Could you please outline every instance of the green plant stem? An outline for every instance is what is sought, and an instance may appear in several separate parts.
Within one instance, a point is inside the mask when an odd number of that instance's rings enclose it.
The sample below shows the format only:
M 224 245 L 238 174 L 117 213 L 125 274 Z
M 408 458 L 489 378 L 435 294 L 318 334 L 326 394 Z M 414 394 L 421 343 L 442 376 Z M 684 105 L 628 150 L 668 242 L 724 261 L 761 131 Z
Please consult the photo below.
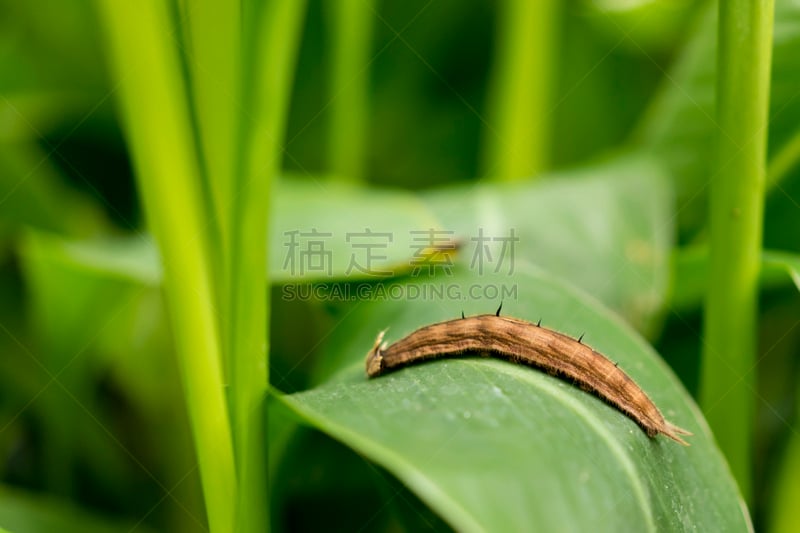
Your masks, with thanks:
M 758 282 L 762 234 L 773 13 L 773 2 L 769 0 L 728 0 L 719 2 L 719 31 L 717 95 L 718 149 L 715 172 L 710 192 L 710 274 L 705 306 L 701 390 L 701 403 L 708 421 L 746 499 L 751 497 L 751 460 L 754 407 L 754 367 L 756 363 L 756 333 Z
M 235 176 L 241 129 L 240 119 L 241 107 L 242 6 L 240 1 L 196 0 L 183 0 L 184 19 L 188 21 L 186 28 L 190 51 L 187 55 L 198 135 L 204 167 L 206 211 L 214 215 L 207 225 L 214 229 L 211 244 L 219 328 L 223 349 L 221 356 L 225 375 L 230 377 L 232 362 L 229 347 L 231 311 L 229 295 L 235 267 L 232 263 L 231 240 L 237 230 L 234 226 Z
M 231 324 L 230 347 L 232 365 L 231 382 L 232 417 L 240 487 L 237 520 L 237 531 L 265 531 L 267 527 L 266 405 L 265 400 L 268 381 L 268 360 L 269 284 L 267 264 L 268 219 L 272 185 L 279 169 L 288 103 L 305 2 L 296 0 L 274 0 L 266 3 L 248 2 L 245 6 L 246 19 L 253 22 L 246 30 L 243 50 L 247 67 L 244 99 L 246 103 L 242 137 L 245 141 L 240 152 L 241 169 L 236 173 L 233 210 L 230 293 Z
M 552 102 L 551 96 L 554 86 L 554 71 L 559 5 L 558 0 L 506 0 L 501 3 L 497 33 L 497 52 L 495 58 L 490 102 L 493 130 L 485 132 L 487 139 L 486 174 L 502 181 L 514 181 L 531 178 L 547 168 L 550 150 L 550 118 Z
M 147 218 L 160 248 L 164 269 L 164 287 L 199 466 L 209 523 L 211 531 L 233 531 L 237 488 L 234 456 L 222 376 L 217 321 L 213 306 L 214 297 L 206 231 L 207 214 L 204 210 L 184 85 L 164 1 L 144 0 L 136 3 L 99 0 L 111 51 L 112 65 L 120 82 L 121 103 Z
M 227 241 L 231 233 L 232 186 L 239 131 L 241 48 L 241 7 L 239 1 L 199 0 L 187 0 L 184 10 L 189 23 L 188 32 L 192 50 L 187 55 L 192 81 L 192 89 L 204 163 L 211 196 L 210 204 L 214 210 L 216 226 L 219 230 L 223 250 L 228 246 Z
M 328 135 L 328 158 L 329 170 L 339 178 L 356 181 L 364 180 L 365 145 L 368 122 L 368 89 L 369 79 L 367 67 L 371 56 L 371 46 L 372 22 L 375 18 L 372 8 L 372 0 L 334 0 L 326 4 L 331 38 L 331 117 Z

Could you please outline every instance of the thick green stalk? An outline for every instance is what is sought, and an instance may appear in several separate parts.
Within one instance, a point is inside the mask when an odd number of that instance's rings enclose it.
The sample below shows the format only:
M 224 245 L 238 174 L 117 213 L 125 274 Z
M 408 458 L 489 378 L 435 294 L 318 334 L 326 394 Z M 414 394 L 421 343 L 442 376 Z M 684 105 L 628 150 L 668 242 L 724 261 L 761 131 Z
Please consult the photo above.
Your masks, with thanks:
M 528 179 L 546 169 L 550 152 L 552 94 L 554 87 L 554 62 L 557 57 L 556 47 L 559 0 L 504 0 L 501 4 L 497 28 L 497 51 L 494 62 L 490 104 L 492 128 L 484 133 L 487 138 L 485 172 L 488 176 L 505 181 Z
M 245 139 L 240 154 L 241 166 L 235 180 L 231 257 L 230 302 L 231 315 L 230 344 L 232 366 L 231 383 L 232 418 L 240 486 L 237 521 L 237 531 L 265 531 L 267 526 L 266 407 L 265 402 L 268 380 L 268 362 L 269 284 L 267 264 L 269 210 L 272 184 L 279 169 L 288 103 L 305 2 L 298 0 L 271 0 L 264 3 L 249 2 L 245 6 L 245 15 L 252 25 L 246 27 L 244 52 L 246 69 L 242 139 Z
M 756 363 L 756 334 L 758 282 L 762 236 L 773 16 L 773 0 L 727 0 L 719 2 L 719 31 L 717 97 L 718 149 L 715 172 L 710 192 L 710 274 L 705 306 L 701 391 L 701 403 L 709 423 L 746 499 L 751 497 L 752 433 L 755 400 L 753 369 Z
M 164 287 L 199 465 L 209 524 L 212 531 L 233 531 L 237 488 L 234 457 L 221 368 L 219 339 L 206 231 L 208 213 L 204 212 L 198 166 L 186 101 L 186 91 L 164 1 L 144 0 L 137 2 L 119 2 L 115 0 L 99 0 L 111 53 L 112 67 L 121 83 L 120 94 L 123 113 L 147 219 L 159 245 L 164 268 Z
M 328 135 L 328 158 L 329 170 L 339 178 L 357 181 L 363 180 L 364 176 L 366 134 L 368 125 L 369 77 L 367 66 L 371 57 L 371 41 L 373 14 L 372 0 L 332 0 L 327 3 L 331 43 L 331 117 Z

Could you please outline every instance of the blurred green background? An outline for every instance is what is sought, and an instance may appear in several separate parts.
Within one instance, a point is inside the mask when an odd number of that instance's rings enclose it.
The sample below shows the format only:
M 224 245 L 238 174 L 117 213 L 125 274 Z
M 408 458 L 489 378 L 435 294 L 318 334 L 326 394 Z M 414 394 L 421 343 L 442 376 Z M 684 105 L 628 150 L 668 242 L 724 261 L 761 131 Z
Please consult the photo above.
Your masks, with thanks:
M 273 387 L 286 393 L 307 390 L 348 365 L 336 361 L 337 348 L 359 325 L 335 332 L 356 306 L 344 302 L 285 301 L 280 290 L 285 282 L 351 283 L 337 272 L 333 280 L 293 279 L 280 269 L 286 246 L 279 230 L 309 227 L 319 221 L 344 233 L 390 219 L 398 232 L 433 224 L 469 236 L 481 222 L 481 198 L 492 198 L 532 243 L 520 257 L 594 296 L 649 340 L 695 398 L 698 393 L 707 233 L 707 190 L 714 144 L 715 6 L 708 2 L 583 0 L 542 3 L 549 11 L 511 1 L 393 0 L 355 2 L 357 16 L 337 28 L 335 1 L 309 0 L 302 23 L 280 163 L 286 187 L 276 186 L 270 252 L 272 296 L 270 363 Z M 161 288 L 161 269 L 147 227 L 117 106 L 120 81 L 109 72 L 109 53 L 96 5 L 88 0 L 0 1 L 0 470 L 0 526 L 13 531 L 206 531 L 207 527 L 196 460 Z M 800 106 L 800 7 L 777 1 L 762 283 L 751 512 L 757 530 L 791 531 L 800 453 L 796 427 L 800 300 L 800 168 L 797 164 Z M 414 530 L 452 527 L 386 470 L 320 433 L 280 422 L 285 413 L 277 411 L 270 469 L 272 523 L 279 530 Z M 496 189 L 507 156 L 495 145 L 516 131 L 503 120 L 527 121 L 520 144 L 522 176 L 544 188 Z M 520 45 L 539 61 L 518 85 L 529 108 L 507 108 L 526 59 L 508 59 L 503 47 Z M 347 46 L 348 35 L 356 47 L 350 78 L 337 81 L 336 46 Z M 637 252 L 621 243 L 641 238 L 652 255 L 636 266 Z M 489 312 L 495 302 L 467 304 L 468 312 Z

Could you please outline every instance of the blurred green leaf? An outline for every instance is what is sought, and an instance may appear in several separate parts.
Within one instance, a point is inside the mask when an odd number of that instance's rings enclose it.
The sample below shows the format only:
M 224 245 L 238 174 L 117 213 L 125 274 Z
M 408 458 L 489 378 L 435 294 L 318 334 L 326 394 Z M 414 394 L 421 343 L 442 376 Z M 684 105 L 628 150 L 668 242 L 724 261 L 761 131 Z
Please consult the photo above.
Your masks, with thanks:
M 408 271 L 409 261 L 415 250 L 414 237 L 408 232 L 442 228 L 438 218 L 415 196 L 407 192 L 366 188 L 343 183 L 312 179 L 308 180 L 285 180 L 275 187 L 270 239 L 270 278 L 277 282 L 295 279 L 305 281 L 330 281 L 336 278 L 375 279 L 351 266 L 352 259 L 365 267 L 365 253 L 358 250 L 359 238 L 351 234 L 363 234 L 368 230 L 374 233 L 389 232 L 392 241 L 374 239 L 365 242 L 387 243 L 387 248 L 374 250 L 372 254 L 386 257 L 372 262 L 372 271 Z M 302 257 L 296 257 L 295 267 L 287 263 L 288 253 L 300 254 L 309 249 L 313 241 L 324 242 L 325 250 L 330 251 L 330 274 L 322 270 L 311 270 L 301 273 L 298 267 Z M 299 247 L 293 252 L 289 247 L 294 231 Z M 307 235 L 315 230 L 324 235 L 313 237 Z
M 714 153 L 714 139 L 718 128 L 715 117 L 716 51 L 716 2 L 708 2 L 707 6 L 699 11 L 697 18 L 691 26 L 689 38 L 678 55 L 674 65 L 662 82 L 662 87 L 640 125 L 636 137 L 641 146 L 658 154 L 670 168 L 677 187 L 682 227 L 696 229 L 704 223 L 706 185 L 713 179 L 710 154 Z M 791 0 L 776 0 L 773 59 L 770 106 L 770 157 L 774 156 L 786 143 L 790 143 L 798 130 L 797 125 L 800 121 L 800 101 L 797 97 L 798 75 L 800 71 L 800 4 Z
M 767 197 L 764 209 L 764 248 L 781 249 L 800 254 L 800 241 L 797 237 L 800 232 L 800 167 L 795 159 L 791 172 L 787 175 L 787 179 L 778 184 Z
M 271 225 L 270 278 L 277 283 L 296 279 L 304 282 L 327 281 L 348 277 L 365 279 L 370 276 L 349 265 L 353 258 L 363 267 L 365 263 L 364 252 L 359 252 L 356 239 L 348 241 L 348 234 L 363 234 L 366 230 L 391 233 L 391 241 L 371 241 L 387 243 L 387 248 L 372 251 L 375 256 L 386 256 L 372 262 L 372 270 L 409 271 L 409 259 L 414 252 L 410 230 L 426 231 L 432 228 L 439 228 L 440 224 L 422 202 L 411 194 L 399 191 L 384 191 L 319 180 L 306 181 L 285 180 L 275 190 Z M 158 286 L 162 275 L 158 253 L 150 237 L 141 234 L 136 236 L 50 244 L 60 249 L 61 261 L 72 263 L 74 267 L 96 272 L 99 276 L 133 280 L 145 286 Z M 330 260 L 322 269 L 301 271 L 300 263 L 311 242 L 323 242 L 324 251 L 330 252 Z M 293 232 L 297 249 L 289 249 Z M 287 254 L 293 254 L 294 264 L 287 260 Z M 316 230 L 317 236 L 310 236 Z
M 152 242 L 143 236 L 91 242 L 68 241 L 59 237 L 30 230 L 23 241 L 20 256 L 31 300 L 32 317 L 42 343 L 49 347 L 46 353 L 87 360 L 81 364 L 93 373 L 109 371 L 116 381 L 130 394 L 129 398 L 148 414 L 164 413 L 163 403 L 179 402 L 178 379 L 173 359 L 164 356 L 172 350 L 160 286 L 160 271 Z M 70 364 L 69 360 L 55 364 Z
M 3 16 L 0 20 L 0 57 L 4 68 L 0 70 L 0 89 L 8 90 L 46 87 L 77 90 L 98 90 L 104 81 L 104 64 L 102 60 L 102 49 L 97 46 L 98 28 L 91 0 L 65 0 L 49 3 L 46 9 L 12 0 L 1 0 L 0 6 Z
M 141 287 L 131 285 L 127 279 L 118 275 L 120 265 L 127 265 L 129 246 L 106 245 L 102 248 L 107 254 L 97 255 L 95 249 L 67 243 L 59 237 L 30 231 L 21 248 L 21 255 L 30 295 L 35 322 L 40 332 L 47 351 L 51 356 L 71 357 L 88 347 L 103 331 L 117 314 L 143 292 Z M 68 361 L 53 361 L 56 372 Z M 138 279 L 146 279 L 144 270 L 140 270 Z M 110 265 L 102 261 L 108 260 Z
M 348 242 L 348 234 L 388 232 L 393 241 L 381 241 L 388 247 L 370 252 L 385 258 L 373 261 L 370 269 L 407 273 L 421 237 L 410 232 L 434 230 L 438 238 L 453 239 L 462 244 L 456 261 L 479 270 L 476 254 L 483 254 L 480 246 L 489 246 L 484 269 L 513 269 L 514 260 L 523 259 L 540 266 L 589 291 L 642 330 L 651 331 L 667 290 L 669 249 L 672 229 L 670 213 L 671 195 L 663 170 L 646 158 L 621 158 L 596 166 L 558 173 L 536 184 L 484 184 L 454 187 L 426 193 L 421 201 L 410 194 L 398 191 L 382 191 L 340 183 L 286 180 L 277 188 L 271 235 L 270 274 L 275 281 L 333 281 L 337 279 L 376 279 L 351 266 L 351 260 L 365 266 L 365 251 L 357 249 L 358 236 Z M 159 261 L 150 239 L 136 237 L 107 241 L 89 241 L 62 245 L 70 261 L 91 270 L 136 280 L 145 285 L 156 285 L 160 279 Z M 320 242 L 329 255 L 330 277 L 324 269 L 300 271 L 300 263 L 314 242 Z M 511 237 L 511 229 L 520 240 L 504 252 L 502 239 Z M 477 242 L 481 230 L 486 242 Z M 294 237 L 297 247 L 293 250 L 290 246 Z M 587 257 L 592 268 L 586 268 Z
M 115 521 L 105 517 L 99 517 L 65 502 L 50 497 L 36 495 L 0 485 L 0 532 L 4 526 L 15 533 L 48 533 L 53 532 L 72 533 L 113 533 L 134 530 L 144 532 L 152 531 L 147 526 L 129 522 Z
M 336 438 L 391 471 L 457 530 L 468 531 L 558 530 L 563 531 L 621 531 L 636 523 L 640 531 L 749 531 L 749 520 L 735 485 L 695 404 L 659 357 L 635 332 L 588 296 L 575 291 L 537 269 L 520 265 L 514 276 L 460 274 L 428 280 L 458 288 L 460 294 L 447 301 L 398 301 L 360 304 L 343 320 L 329 345 L 329 355 L 337 361 L 334 377 L 314 390 L 280 397 L 304 422 Z M 415 366 L 371 381 L 364 376 L 363 359 L 378 331 L 390 326 L 389 343 L 423 325 L 457 316 L 462 309 L 468 314 L 493 311 L 495 302 L 467 299 L 468 286 L 516 285 L 518 293 L 515 299 L 506 299 L 503 309 L 507 314 L 530 320 L 542 317 L 544 325 L 574 336 L 585 333 L 586 342 L 617 362 L 647 392 L 669 420 L 694 432 L 690 447 L 682 447 L 662 437 L 650 440 L 630 419 L 575 386 L 527 367 L 486 359 L 445 360 Z
M 91 383 L 95 360 L 85 354 L 97 336 L 127 302 L 128 298 L 120 298 L 119 289 L 85 274 L 85 269 L 62 268 L 48 238 L 31 232 L 22 244 L 22 264 L 27 285 L 32 324 L 37 336 L 35 346 L 27 349 L 36 351 L 35 359 L 47 377 L 63 386 L 75 401 L 64 404 L 65 394 L 59 387 L 45 388 L 40 407 L 44 413 L 59 413 L 55 416 L 41 415 L 42 432 L 49 445 L 45 448 L 44 471 L 49 489 L 67 494 L 74 481 L 73 460 L 85 451 L 79 440 L 89 435 L 95 442 L 104 440 L 97 431 L 74 431 L 83 417 L 82 406 L 91 405 L 92 392 Z M 109 469 L 108 455 L 96 454 L 92 459 Z M 101 444 L 93 450 L 104 448 Z
M 797 479 L 800 474 L 800 437 L 796 432 L 792 432 L 782 458 L 776 471 L 776 477 L 773 490 L 774 496 L 770 502 L 770 526 L 769 530 L 773 533 L 794 533 L 797 529 L 797 509 L 800 502 L 800 484 L 797 483 Z
M 393 191 L 379 191 L 334 183 L 285 181 L 277 194 L 272 235 L 271 274 L 278 282 L 298 279 L 307 282 L 348 277 L 371 279 L 349 263 L 354 260 L 363 266 L 366 259 L 346 236 L 368 230 L 392 234 L 386 249 L 371 252 L 386 257 L 371 264 L 372 270 L 408 271 L 415 248 L 413 231 L 442 230 L 463 244 L 457 260 L 477 269 L 478 240 L 481 229 L 494 262 L 484 268 L 512 268 L 511 250 L 506 250 L 505 264 L 500 264 L 503 242 L 494 239 L 509 237 L 512 227 L 519 240 L 514 246 L 514 256 L 533 262 L 588 290 L 644 330 L 650 329 L 664 299 L 668 272 L 667 258 L 671 232 L 669 189 L 662 170 L 645 159 L 622 159 L 600 166 L 557 174 L 539 184 L 485 185 L 451 188 L 426 194 L 422 203 L 410 194 Z M 149 238 L 132 237 L 123 239 L 63 244 L 64 253 L 77 265 L 153 285 L 161 280 L 157 255 Z M 302 255 L 313 242 L 321 242 L 330 255 L 330 278 L 325 270 L 300 271 Z M 593 263 L 590 269 L 583 264 L 588 256 Z M 294 237 L 298 249 L 289 249 Z
M 49 154 L 34 144 L 18 143 L 0 144 L 0 220 L 9 224 L 15 229 L 25 225 L 75 236 L 97 231 L 105 224 L 97 207 L 63 184 L 61 177 L 49 158 Z
M 706 293 L 708 270 L 708 248 L 703 245 L 675 249 L 672 256 L 673 282 L 670 292 L 669 307 L 679 309 L 697 308 L 701 306 Z M 760 282 L 763 289 L 770 289 L 785 286 L 791 277 L 797 285 L 800 279 L 798 272 L 800 268 L 800 260 L 797 255 L 777 251 L 765 250 L 762 254 L 762 265 Z
M 644 55 L 653 54 L 672 48 L 681 37 L 687 17 L 691 14 L 696 2 L 688 0 L 583 0 L 591 16 L 587 16 L 593 25 L 608 35 L 615 42 L 620 40 L 629 52 Z
M 30 316 L 35 334 L 36 370 L 48 380 L 56 380 L 70 392 L 68 397 L 58 386 L 51 387 L 40 401 L 41 419 L 49 444 L 47 449 L 55 455 L 46 474 L 50 476 L 67 476 L 66 472 L 56 475 L 60 467 L 70 469 L 66 460 L 60 462 L 59 457 L 91 457 L 92 468 L 110 480 L 121 476 L 130 466 L 129 459 L 116 447 L 109 447 L 103 424 L 114 425 L 103 416 L 109 413 L 96 403 L 92 384 L 98 376 L 111 377 L 125 392 L 125 397 L 153 422 L 175 416 L 176 408 L 165 409 L 164 404 L 174 405 L 179 399 L 177 375 L 173 359 L 163 360 L 171 347 L 165 326 L 163 303 L 159 289 L 140 285 L 118 275 L 116 269 L 103 267 L 102 259 L 115 258 L 116 248 L 109 246 L 110 254 L 102 256 L 100 262 L 77 245 L 68 244 L 62 238 L 30 230 L 22 241 L 20 257 L 29 297 Z M 87 425 L 84 409 L 90 410 L 91 419 Z M 83 429 L 76 432 L 75 427 L 80 424 Z
M 44 91 L 37 89 L 33 89 L 14 94 L 5 95 L 0 101 L 0 142 L 29 141 L 38 141 L 43 136 L 51 132 L 60 125 L 67 122 L 79 123 L 91 107 L 102 101 L 101 95 L 50 91 Z
M 787 253 L 772 251 L 768 251 L 764 252 L 763 259 L 765 267 L 778 267 L 782 268 L 790 275 L 792 280 L 800 291 L 800 254 Z
M 87 0 L 66 0 L 48 3 L 46 9 L 34 5 L 7 0 L 0 0 L 0 96 L 0 141 L 19 140 L 39 141 L 60 125 L 74 124 L 97 111 L 97 107 L 107 99 L 108 88 L 104 76 L 104 67 L 100 55 L 103 51 L 96 44 L 98 39 L 97 26 L 91 2 Z
M 154 249 L 148 240 L 141 238 L 108 241 L 99 246 L 85 246 L 81 241 L 70 242 L 52 235 L 29 231 L 21 247 L 22 266 L 30 297 L 31 316 L 41 346 L 48 357 L 43 359 L 53 374 L 70 367 L 77 372 L 110 377 L 126 392 L 126 398 L 149 417 L 166 418 L 182 415 L 178 377 L 174 359 L 167 356 L 172 349 L 159 282 L 160 273 L 147 270 L 152 264 L 146 259 Z M 88 437 L 105 441 L 106 436 L 89 432 Z M 179 408 L 164 409 L 164 403 Z
M 76 271 L 82 271 L 83 275 L 100 279 L 115 279 L 119 281 L 135 281 L 143 287 L 159 287 L 161 280 L 160 260 L 156 248 L 150 236 L 142 235 L 99 239 L 87 241 L 69 240 L 42 233 L 29 232 L 30 238 L 27 251 L 27 255 L 42 259 L 46 257 L 49 262 L 58 263 L 61 268 L 69 268 Z
M 444 189 L 423 196 L 446 228 L 456 231 L 457 237 L 464 240 L 467 251 L 459 256 L 461 263 L 472 264 L 479 244 L 470 242 L 478 237 L 481 229 L 489 239 L 507 236 L 512 228 L 519 239 L 514 252 L 516 257 L 537 265 L 585 290 L 622 315 L 640 331 L 652 332 L 655 316 L 663 305 L 668 282 L 668 256 L 672 238 L 672 195 L 665 171 L 649 159 L 624 157 L 574 170 L 555 173 L 533 184 L 506 185 L 484 184 Z M 502 242 L 489 242 L 495 259 L 502 251 Z

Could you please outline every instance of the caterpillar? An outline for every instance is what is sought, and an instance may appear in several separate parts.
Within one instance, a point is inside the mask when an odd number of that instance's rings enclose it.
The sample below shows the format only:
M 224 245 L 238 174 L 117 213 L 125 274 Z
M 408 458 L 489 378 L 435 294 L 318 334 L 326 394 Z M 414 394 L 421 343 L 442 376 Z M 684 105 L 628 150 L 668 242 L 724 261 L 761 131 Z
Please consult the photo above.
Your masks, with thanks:
M 404 367 L 429 360 L 476 355 L 496 358 L 544 370 L 550 374 L 571 380 L 583 390 L 593 394 L 620 411 L 632 420 L 651 438 L 661 434 L 683 445 L 690 445 L 680 437 L 693 434 L 668 422 L 645 392 L 615 363 L 582 342 L 583 334 L 578 340 L 541 326 L 541 321 L 535 323 L 500 315 L 502 304 L 495 313 L 460 318 L 437 323 L 423 327 L 390 345 L 383 341 L 385 330 L 379 333 L 366 358 L 366 370 L 368 377 L 373 378 Z

